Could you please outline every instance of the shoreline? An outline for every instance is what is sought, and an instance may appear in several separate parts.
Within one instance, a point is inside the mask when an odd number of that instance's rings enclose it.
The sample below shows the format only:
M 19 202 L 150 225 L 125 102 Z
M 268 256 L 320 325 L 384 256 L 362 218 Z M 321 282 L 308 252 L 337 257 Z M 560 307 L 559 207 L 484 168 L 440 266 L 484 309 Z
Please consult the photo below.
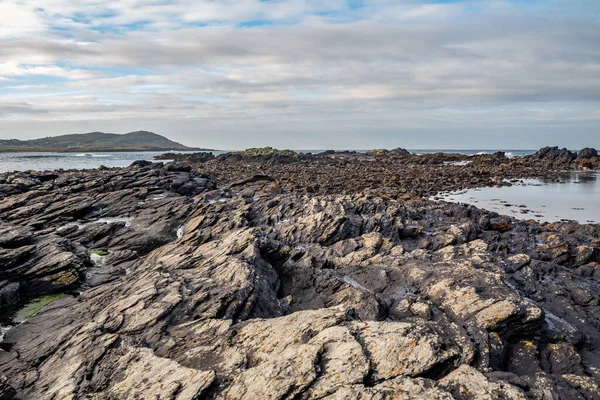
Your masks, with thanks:
M 183 149 L 171 148 L 155 148 L 133 147 L 127 148 L 74 148 L 70 149 L 60 148 L 0 148 L 0 154 L 5 153 L 83 153 L 104 152 L 108 152 L 112 153 L 117 152 L 139 152 L 182 151 L 190 152 L 221 151 L 216 149 L 194 148 L 187 148 Z
M 480 395 L 502 391 L 508 399 L 547 393 L 575 396 L 594 393 L 600 384 L 600 334 L 595 326 L 600 323 L 600 225 L 581 225 L 570 221 L 536 225 L 463 204 L 437 203 L 422 196 L 447 187 L 465 188 L 538 174 L 551 179 L 574 162 L 566 153 L 512 160 L 498 154 L 475 156 L 468 165 L 444 165 L 463 156 L 433 154 L 413 157 L 400 150 L 363 155 L 341 152 L 307 156 L 285 151 L 255 150 L 210 157 L 199 155 L 169 163 L 138 161 L 123 169 L 0 173 L 0 300 L 4 309 L 35 299 L 53 302 L 8 331 L 0 347 L 0 377 L 25 399 L 60 393 L 66 381 L 75 397 L 144 394 L 165 397 L 174 376 L 181 390 L 204 396 L 284 396 L 293 387 L 315 396 L 323 393 L 384 395 L 390 384 L 407 386 L 427 397 L 452 393 L 456 384 Z M 20 378 L 33 374 L 40 378 L 33 383 Z M 264 386 L 262 377 L 279 385 Z

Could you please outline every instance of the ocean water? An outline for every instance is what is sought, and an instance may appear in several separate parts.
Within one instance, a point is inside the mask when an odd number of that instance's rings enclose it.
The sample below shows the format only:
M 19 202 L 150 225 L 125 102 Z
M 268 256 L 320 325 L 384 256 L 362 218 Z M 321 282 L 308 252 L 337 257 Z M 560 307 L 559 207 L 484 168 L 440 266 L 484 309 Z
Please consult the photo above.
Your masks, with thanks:
M 418 155 L 424 154 L 443 153 L 448 153 L 466 155 L 470 156 L 473 155 L 492 154 L 501 151 L 505 152 L 508 158 L 517 157 L 522 157 L 533 154 L 538 150 L 475 150 L 471 149 L 467 150 L 455 149 L 407 149 L 410 153 Z M 294 151 L 305 153 L 311 153 L 316 154 L 326 151 L 321 149 L 322 150 L 296 150 Z M 359 150 L 352 150 L 360 153 L 364 153 L 369 150 L 363 149 Z
M 156 152 L 147 151 L 143 152 L 111 152 L 99 153 L 95 152 L 91 153 L 56 153 L 52 152 L 34 153 L 0 153 L 0 172 L 5 172 L 35 170 L 80 169 L 93 169 L 101 166 L 112 167 L 127 167 L 137 160 L 147 160 L 152 161 L 155 156 L 166 153 L 165 151 Z M 225 152 L 215 151 L 212 153 L 217 155 Z M 186 153 L 177 151 L 177 153 Z
M 600 172 L 587 171 L 589 172 L 573 172 L 563 175 L 559 183 L 533 179 L 526 180 L 509 187 L 490 187 L 471 189 L 458 192 L 444 193 L 437 196 L 445 201 L 470 204 L 485 209 L 516 218 L 526 220 L 532 219 L 541 222 L 553 222 L 563 220 L 574 220 L 582 224 L 591 223 L 600 223 Z
M 464 155 L 477 155 L 492 154 L 496 152 L 501 151 L 505 152 L 506 157 L 510 158 L 517 157 L 524 157 L 533 154 L 538 150 L 472 150 L 461 150 L 439 149 L 409 149 L 410 152 L 414 154 L 420 154 L 445 153 L 452 153 Z
M 125 167 L 137 160 L 147 160 L 152 161 L 155 156 L 166 153 L 164 151 L 158 152 L 141 152 L 69 153 L 46 152 L 40 153 L 0 153 L 0 172 L 35 170 L 80 169 L 93 169 L 101 166 L 112 167 Z M 444 149 L 426 150 L 414 149 L 409 151 L 414 154 L 424 154 L 442 152 L 468 155 L 481 154 L 491 154 L 500 150 L 454 150 Z M 536 152 L 532 150 L 505 150 L 508 157 L 517 156 L 524 156 Z M 325 150 L 295 150 L 299 152 L 310 152 L 314 154 L 322 152 Z M 212 151 L 216 155 L 226 153 L 226 151 Z M 355 150 L 359 152 L 365 152 L 368 150 Z M 179 153 L 187 153 L 177 151 Z

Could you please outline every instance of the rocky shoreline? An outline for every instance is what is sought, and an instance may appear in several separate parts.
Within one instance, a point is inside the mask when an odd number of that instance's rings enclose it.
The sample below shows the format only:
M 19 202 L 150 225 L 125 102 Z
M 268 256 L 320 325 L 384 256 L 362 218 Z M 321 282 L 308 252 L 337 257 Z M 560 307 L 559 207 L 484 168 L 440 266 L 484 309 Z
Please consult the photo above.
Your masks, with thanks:
M 133 399 L 137 398 L 186 399 L 598 399 L 600 395 L 600 225 L 582 225 L 572 222 L 541 224 L 516 220 L 470 206 L 426 200 L 437 192 L 489 185 L 510 185 L 512 180 L 536 177 L 556 179 L 564 169 L 598 168 L 600 159 L 592 148 L 578 154 L 548 147 L 527 158 L 509 159 L 502 153 L 469 157 L 449 154 L 411 155 L 405 150 L 303 154 L 266 148 L 214 156 L 207 154 L 175 156 L 178 160 L 167 164 L 140 161 L 127 168 L 86 171 L 24 172 L 0 174 L 0 307 L 14 311 L 32 299 L 59 294 L 50 304 L 7 332 L 0 346 L 0 399 Z

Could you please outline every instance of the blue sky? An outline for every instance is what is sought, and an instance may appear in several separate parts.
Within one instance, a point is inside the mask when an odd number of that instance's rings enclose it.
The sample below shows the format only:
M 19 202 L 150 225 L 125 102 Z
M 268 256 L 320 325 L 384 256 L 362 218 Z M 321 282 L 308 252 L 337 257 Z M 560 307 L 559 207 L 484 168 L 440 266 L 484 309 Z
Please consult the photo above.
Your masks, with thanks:
M 600 2 L 594 0 L 467 0 L 376 0 L 204 1 L 71 0 L 6 1 L 0 2 L 0 137 L 22 139 L 87 131 L 125 132 L 142 129 L 155 131 L 186 144 L 227 149 L 268 145 L 293 148 L 361 148 L 384 147 L 439 148 L 535 148 L 548 143 L 572 148 L 600 145 Z

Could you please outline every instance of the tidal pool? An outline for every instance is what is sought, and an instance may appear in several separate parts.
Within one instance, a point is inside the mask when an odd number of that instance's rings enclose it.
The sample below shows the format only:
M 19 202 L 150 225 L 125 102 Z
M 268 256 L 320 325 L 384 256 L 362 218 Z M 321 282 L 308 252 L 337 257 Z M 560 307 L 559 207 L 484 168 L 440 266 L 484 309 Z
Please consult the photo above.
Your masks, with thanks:
M 559 182 L 550 182 L 535 179 L 519 181 L 512 186 L 476 188 L 458 192 L 442 193 L 435 196 L 441 200 L 450 202 L 465 203 L 502 214 L 525 220 L 533 219 L 539 222 L 553 222 L 563 220 L 574 220 L 582 224 L 591 223 L 600 223 L 600 172 L 573 172 L 564 174 Z

